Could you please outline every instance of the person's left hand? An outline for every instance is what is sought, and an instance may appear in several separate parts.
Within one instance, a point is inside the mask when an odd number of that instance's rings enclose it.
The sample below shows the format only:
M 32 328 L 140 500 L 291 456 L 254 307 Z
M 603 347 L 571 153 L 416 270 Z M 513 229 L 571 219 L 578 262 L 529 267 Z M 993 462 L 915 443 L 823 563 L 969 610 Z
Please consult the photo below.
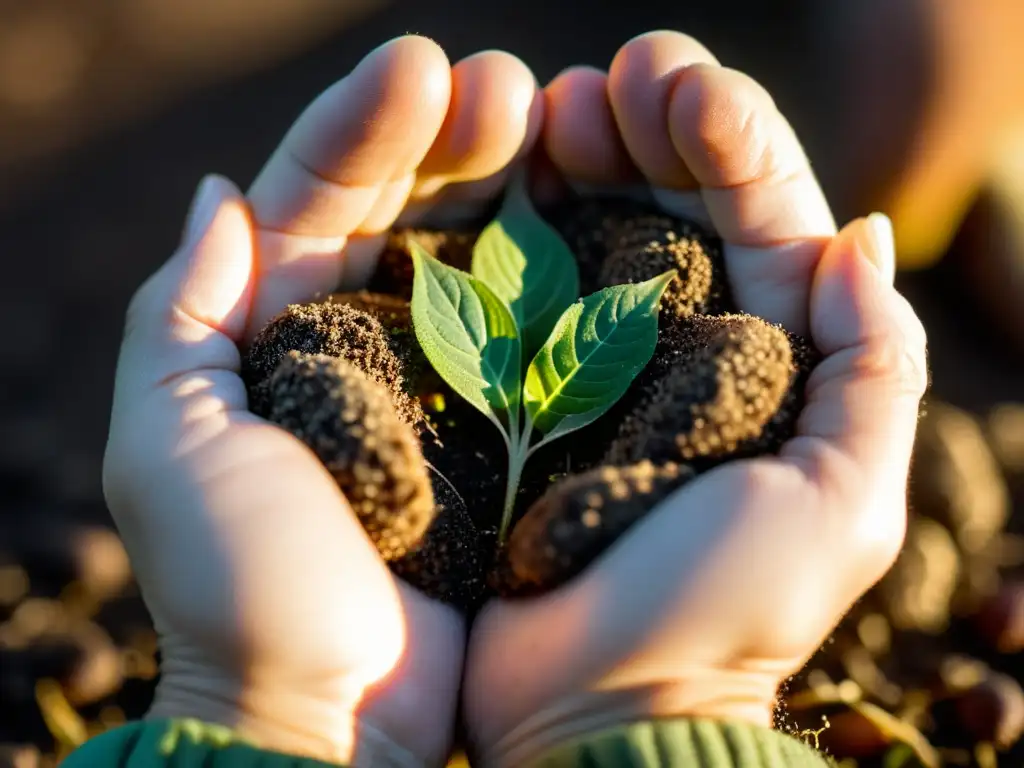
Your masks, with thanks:
M 297 121 L 244 198 L 226 179 L 209 178 L 198 193 L 181 248 L 136 294 L 128 310 L 104 469 L 104 491 L 159 633 L 164 666 L 151 717 L 192 717 L 230 726 L 262 747 L 354 764 L 443 764 L 450 748 L 465 639 L 463 621 L 455 611 L 426 597 L 392 577 L 316 455 L 289 434 L 248 412 L 238 347 L 284 306 L 365 280 L 394 220 L 470 214 L 502 189 L 510 163 L 528 152 L 540 130 L 542 107 L 531 72 L 516 58 L 499 52 L 482 52 L 451 67 L 441 49 L 423 37 L 398 38 L 370 53 L 354 71 L 322 94 Z

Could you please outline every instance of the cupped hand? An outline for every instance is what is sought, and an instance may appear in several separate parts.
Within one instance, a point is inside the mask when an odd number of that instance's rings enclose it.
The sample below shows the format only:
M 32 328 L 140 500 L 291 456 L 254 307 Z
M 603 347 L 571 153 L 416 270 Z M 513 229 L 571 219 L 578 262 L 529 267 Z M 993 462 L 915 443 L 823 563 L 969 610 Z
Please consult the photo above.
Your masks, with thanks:
M 723 237 L 730 285 L 740 308 L 810 337 L 825 357 L 810 378 L 797 436 L 777 456 L 734 462 L 702 475 L 662 503 L 577 579 L 538 600 L 489 603 L 473 627 L 468 651 L 464 700 L 468 732 L 483 765 L 519 765 L 545 748 L 584 732 L 649 717 L 680 716 L 739 719 L 770 726 L 779 683 L 801 667 L 856 599 L 885 573 L 901 547 L 906 521 L 905 491 L 919 402 L 927 383 L 924 330 L 908 304 L 893 288 L 894 261 L 891 229 L 883 216 L 855 221 L 839 232 L 795 134 L 764 89 L 744 74 L 719 65 L 706 48 L 683 34 L 657 31 L 632 40 L 619 51 L 607 73 L 587 68 L 569 69 L 547 86 L 543 140 L 548 155 L 567 180 L 592 187 L 646 186 L 666 210 L 707 220 Z
M 417 593 L 391 576 L 332 480 L 310 451 L 287 433 L 248 413 L 238 347 L 285 305 L 364 280 L 392 222 L 469 216 L 504 186 L 510 163 L 530 150 L 540 131 L 544 104 L 529 70 L 514 57 L 498 52 L 482 52 L 451 67 L 443 52 L 428 39 L 404 36 L 371 52 L 353 71 L 318 97 L 297 120 L 244 198 L 228 180 L 212 176 L 200 186 L 180 249 L 139 289 L 128 310 L 104 469 L 105 493 L 158 630 L 163 657 L 162 677 L 150 716 L 188 716 L 229 725 L 266 748 L 358 765 L 443 764 L 450 748 L 466 631 L 458 613 Z

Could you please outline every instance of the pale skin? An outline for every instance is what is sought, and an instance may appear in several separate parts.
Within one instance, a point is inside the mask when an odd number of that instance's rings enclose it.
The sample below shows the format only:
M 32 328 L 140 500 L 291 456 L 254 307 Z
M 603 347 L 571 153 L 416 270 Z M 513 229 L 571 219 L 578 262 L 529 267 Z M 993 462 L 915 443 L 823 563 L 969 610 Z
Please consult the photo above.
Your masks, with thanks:
M 607 71 L 572 68 L 540 91 L 526 65 L 506 53 L 484 52 L 451 66 L 436 44 L 415 36 L 399 38 L 375 50 L 303 113 L 246 194 L 218 176 L 203 183 L 179 250 L 139 291 L 129 308 L 104 471 L 104 489 L 160 634 L 164 675 L 150 716 L 196 717 L 230 725 L 263 747 L 361 765 L 443 765 L 450 747 L 461 685 L 468 736 L 481 765 L 513 765 L 579 730 L 655 714 L 726 717 L 768 724 L 777 686 L 815 650 L 845 611 L 892 564 L 904 534 L 906 478 L 920 398 L 926 385 L 925 334 L 908 304 L 892 289 L 893 243 L 884 219 L 856 220 L 839 233 L 798 141 L 765 92 L 745 75 L 721 67 L 699 43 L 677 32 L 655 32 L 629 41 Z M 812 378 L 798 436 L 776 457 L 734 464 L 705 475 L 665 502 L 577 580 L 538 601 L 488 605 L 470 631 L 459 614 L 392 578 L 315 456 L 289 435 L 247 412 L 238 349 L 284 305 L 365 280 L 386 230 L 397 220 L 439 223 L 472 214 L 503 187 L 510 166 L 540 144 L 566 181 L 602 187 L 655 186 L 664 205 L 708 218 L 726 240 L 729 277 L 741 308 L 811 336 L 827 357 Z

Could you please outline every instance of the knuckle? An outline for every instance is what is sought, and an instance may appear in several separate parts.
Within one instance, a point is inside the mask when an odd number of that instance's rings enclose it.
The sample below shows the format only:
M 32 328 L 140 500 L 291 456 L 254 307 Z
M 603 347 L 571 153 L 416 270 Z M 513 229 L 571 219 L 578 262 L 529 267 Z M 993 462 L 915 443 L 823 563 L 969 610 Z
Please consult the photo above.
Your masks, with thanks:
M 627 41 L 617 52 L 612 61 L 612 69 L 623 67 L 633 67 L 662 74 L 677 68 L 680 62 L 695 61 L 714 61 L 711 52 L 697 39 L 682 32 L 671 30 L 655 30 L 640 34 Z
M 918 327 L 914 328 L 912 323 L 906 326 L 902 324 L 888 331 L 875 336 L 857 351 L 852 362 L 853 373 L 858 377 L 882 380 L 890 383 L 895 394 L 920 399 L 927 390 L 929 383 L 924 330 L 919 321 L 915 321 Z

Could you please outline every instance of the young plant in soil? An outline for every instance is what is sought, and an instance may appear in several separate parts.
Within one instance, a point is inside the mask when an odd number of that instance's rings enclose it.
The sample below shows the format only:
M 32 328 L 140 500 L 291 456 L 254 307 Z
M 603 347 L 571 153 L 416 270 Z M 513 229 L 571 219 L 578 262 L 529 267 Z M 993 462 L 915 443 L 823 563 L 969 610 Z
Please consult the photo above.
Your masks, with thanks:
M 429 596 L 471 611 L 494 593 L 510 598 L 548 592 L 576 576 L 660 502 L 692 478 L 727 461 L 776 452 L 792 435 L 802 405 L 804 384 L 817 359 L 811 344 L 764 320 L 740 313 L 732 303 L 720 240 L 696 225 L 634 200 L 573 198 L 540 210 L 530 202 L 521 176 L 510 187 L 494 219 L 464 230 L 394 230 L 365 292 L 335 295 L 289 307 L 265 326 L 243 358 L 250 410 L 291 432 L 311 449 L 335 479 L 367 534 L 394 573 Z
M 673 269 L 641 283 L 610 286 L 580 299 L 577 260 L 558 234 L 533 210 L 521 176 L 511 187 L 499 216 L 483 230 L 472 251 L 471 274 L 440 262 L 413 240 L 411 246 L 415 275 L 410 311 L 416 337 L 428 361 L 453 390 L 485 415 L 500 431 L 508 453 L 508 470 L 498 541 L 504 543 L 513 512 L 523 468 L 532 455 L 555 440 L 594 422 L 618 401 L 654 353 L 658 338 L 658 312 L 662 295 L 676 273 Z M 541 438 L 532 443 L 534 432 Z

